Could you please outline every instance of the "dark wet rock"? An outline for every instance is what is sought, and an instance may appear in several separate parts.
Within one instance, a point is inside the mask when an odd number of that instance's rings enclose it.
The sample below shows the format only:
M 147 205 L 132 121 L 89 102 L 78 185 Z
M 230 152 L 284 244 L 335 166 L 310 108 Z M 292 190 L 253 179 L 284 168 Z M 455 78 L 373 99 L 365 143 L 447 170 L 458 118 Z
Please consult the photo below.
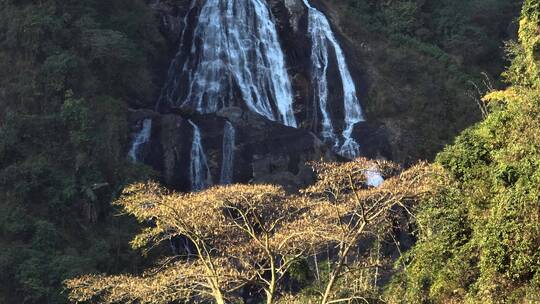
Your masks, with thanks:
M 168 77 L 170 82 L 166 83 L 164 91 L 168 88 L 175 88 L 165 102 L 158 103 L 157 112 L 149 110 L 130 110 L 130 122 L 134 127 L 132 131 L 137 133 L 141 121 L 150 117 L 153 121 L 150 148 L 145 151 L 144 162 L 161 172 L 165 183 L 176 189 L 184 191 L 190 190 L 189 166 L 193 135 L 193 128 L 189 121 L 197 125 L 201 132 L 202 142 L 213 182 L 219 181 L 222 163 L 224 126 L 228 120 L 235 129 L 236 139 L 234 149 L 234 167 L 233 178 L 235 182 L 245 183 L 250 182 L 280 184 L 292 191 L 313 182 L 313 172 L 306 163 L 321 160 L 343 160 L 334 154 L 316 135 L 320 130 L 321 113 L 312 96 L 311 69 L 311 41 L 307 32 L 308 23 L 307 10 L 302 0 L 267 0 L 275 20 L 281 45 L 286 59 L 287 67 L 294 91 L 294 110 L 300 129 L 291 128 L 269 120 L 262 116 L 247 110 L 238 91 L 228 97 L 230 107 L 222 108 L 218 113 L 201 115 L 188 107 L 174 108 L 169 101 L 181 100 L 186 93 L 185 79 L 181 77 Z M 189 0 L 165 1 L 157 0 L 150 3 L 162 22 L 162 31 L 174 50 L 169 73 L 174 73 L 182 68 L 192 43 L 194 27 L 202 1 L 196 1 L 191 10 Z M 360 123 L 355 127 L 354 136 L 361 146 L 364 155 L 374 158 L 391 158 L 391 150 L 386 139 L 387 128 L 381 123 L 368 121 Z M 343 121 L 343 95 L 339 72 L 334 61 L 328 70 L 329 112 L 336 122 Z M 354 52 L 339 32 L 339 27 L 335 27 L 337 36 L 347 56 L 353 58 L 347 62 L 360 93 L 367 92 L 366 83 L 362 78 L 361 61 L 354 57 Z M 322 1 L 313 1 L 313 5 L 324 11 L 328 9 Z M 342 125 L 336 123 L 336 129 L 343 129 Z M 330 60 L 336 60 L 334 55 L 330 53 Z M 358 96 L 361 102 L 364 96 Z
M 392 160 L 392 147 L 388 139 L 388 129 L 384 123 L 376 121 L 367 121 L 356 124 L 354 131 L 354 136 L 357 140 L 361 148 L 362 155 L 368 158 L 377 159 L 381 159 Z
M 245 183 L 249 182 L 279 184 L 290 190 L 294 190 L 307 185 L 313 181 L 313 173 L 308 163 L 314 161 L 324 160 L 329 161 L 336 159 L 335 155 L 311 132 L 300 129 L 291 128 L 269 120 L 259 115 L 236 108 L 226 108 L 217 114 L 199 115 L 194 116 L 189 119 L 200 128 L 202 141 L 213 181 L 219 181 L 222 163 L 224 126 L 227 120 L 234 126 L 236 133 L 234 167 L 233 177 L 235 182 Z M 189 164 L 193 137 L 193 128 L 189 123 L 188 119 L 176 114 L 167 114 L 154 117 L 155 122 L 152 134 L 151 150 L 146 162 L 162 173 L 164 182 L 173 188 L 184 191 L 190 190 Z
M 153 119 L 159 116 L 160 114 L 152 110 L 148 109 L 129 109 L 128 121 L 130 125 L 135 125 L 141 121 L 145 119 L 149 118 Z
M 191 0 L 178 0 L 174 2 L 167 1 L 161 0 L 154 0 L 150 2 L 150 7 L 156 12 L 160 19 L 161 25 L 161 30 L 165 35 L 167 39 L 172 43 L 176 43 L 179 38 L 181 33 L 185 26 L 183 23 L 183 18 L 187 13 L 190 6 Z

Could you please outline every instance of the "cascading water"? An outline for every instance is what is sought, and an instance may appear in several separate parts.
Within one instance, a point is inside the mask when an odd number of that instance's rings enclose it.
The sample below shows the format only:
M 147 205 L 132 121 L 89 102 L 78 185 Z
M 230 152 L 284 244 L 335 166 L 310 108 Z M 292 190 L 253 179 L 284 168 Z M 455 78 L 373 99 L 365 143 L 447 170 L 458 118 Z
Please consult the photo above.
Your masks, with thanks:
M 360 148 L 357 142 L 352 137 L 352 135 L 355 124 L 364 120 L 361 107 L 356 92 L 356 88 L 347 65 L 343 51 L 336 39 L 326 16 L 311 5 L 307 0 L 303 0 L 308 10 L 308 30 L 312 44 L 312 50 L 311 54 L 312 66 L 313 97 L 315 102 L 318 103 L 322 118 L 322 126 L 321 135 L 324 140 L 332 144 L 335 152 L 343 156 L 351 159 L 357 157 L 360 153 Z M 339 72 L 341 79 L 343 92 L 344 126 L 340 139 L 336 133 L 335 128 L 328 110 L 328 69 L 329 65 L 330 47 L 332 48 L 336 56 Z
M 183 60 L 183 67 L 173 75 L 169 75 L 169 81 L 161 97 L 172 106 L 186 106 L 194 108 L 198 113 L 213 113 L 224 107 L 231 106 L 239 92 L 247 108 L 268 118 L 293 127 L 297 125 L 292 106 L 293 102 L 292 86 L 286 69 L 284 55 L 278 37 L 274 20 L 264 0 L 206 0 L 200 11 L 198 22 L 195 28 L 190 52 Z M 184 93 L 179 92 L 179 88 L 186 88 Z M 180 60 L 175 60 L 177 65 Z
M 207 188 L 212 185 L 212 180 L 210 170 L 208 165 L 207 158 L 202 145 L 202 140 L 200 131 L 199 127 L 190 120 L 187 120 L 193 128 L 193 137 L 191 150 L 190 157 L 190 163 L 189 170 L 190 168 L 191 190 L 194 191 L 198 191 L 203 190 Z
M 220 184 L 226 185 L 233 183 L 233 174 L 234 158 L 235 136 L 236 131 L 231 123 L 227 121 L 225 124 L 223 140 L 222 149 L 222 160 L 221 171 Z
M 373 167 L 365 171 L 364 174 L 366 178 L 366 185 L 370 187 L 380 187 L 384 181 L 384 177 L 381 174 L 379 169 L 375 166 L 373 166 Z
M 237 106 L 293 128 L 298 126 L 293 109 L 294 93 L 286 65 L 284 52 L 280 44 L 276 24 L 268 3 L 275 3 L 268 0 L 192 0 L 187 12 L 180 22 L 170 32 L 178 35 L 179 49 L 168 70 L 168 76 L 155 110 L 164 114 L 174 113 L 184 117 L 188 113 L 197 117 L 197 121 L 215 118 L 216 115 L 197 115 L 216 113 L 226 107 Z M 360 153 L 360 147 L 352 136 L 355 125 L 363 120 L 362 110 L 357 95 L 357 91 L 342 50 L 325 15 L 310 5 L 309 0 L 302 0 L 307 9 L 308 21 L 308 34 L 312 46 L 310 58 L 312 95 L 316 116 L 321 118 L 320 135 L 333 149 L 336 153 L 348 158 L 356 158 Z M 193 136 L 189 164 L 189 173 L 192 191 L 203 190 L 213 184 L 209 166 L 214 164 L 214 159 L 209 163 L 202 144 L 201 132 L 193 122 L 188 121 L 193 128 Z M 229 184 L 233 182 L 234 166 L 236 131 L 228 121 L 224 126 L 223 134 L 221 172 L 218 183 Z M 137 159 L 141 145 L 149 140 L 149 130 L 137 135 L 130 154 L 131 159 Z M 291 61 L 304 53 L 292 50 Z M 370 174 L 370 183 L 376 184 L 381 180 Z M 300 71 L 295 67 L 291 69 L 304 74 L 303 64 L 299 64 Z M 343 97 L 334 98 L 330 95 L 336 90 Z M 336 117 L 342 108 L 343 112 L 342 118 Z M 211 144 L 206 149 L 214 149 L 217 145 Z M 184 163 L 185 159 L 177 159 L 178 163 Z M 170 19 L 164 19 L 165 25 Z M 297 94 L 304 94 L 302 89 Z
M 138 162 L 141 161 L 140 153 L 141 149 L 145 144 L 149 142 L 151 135 L 152 123 L 152 119 L 148 118 L 142 121 L 142 126 L 140 131 L 136 135 L 132 143 L 131 149 L 128 153 L 129 158 L 134 162 Z
M 156 105 L 156 111 L 159 111 L 160 106 L 164 103 L 169 103 L 173 105 L 175 104 L 174 100 L 174 96 L 178 94 L 179 85 L 179 81 L 181 73 L 177 71 L 179 65 L 179 61 L 182 57 L 184 49 L 184 40 L 188 26 L 188 19 L 192 10 L 195 8 L 196 1 L 193 0 L 190 5 L 189 9 L 183 18 L 181 22 L 182 30 L 180 34 L 179 39 L 180 44 L 177 52 L 175 56 L 171 62 L 168 69 L 167 80 L 164 87 L 162 89 L 161 94 Z M 163 23 L 166 28 L 168 23 L 165 17 L 164 18 Z M 184 68 L 185 71 L 185 65 Z

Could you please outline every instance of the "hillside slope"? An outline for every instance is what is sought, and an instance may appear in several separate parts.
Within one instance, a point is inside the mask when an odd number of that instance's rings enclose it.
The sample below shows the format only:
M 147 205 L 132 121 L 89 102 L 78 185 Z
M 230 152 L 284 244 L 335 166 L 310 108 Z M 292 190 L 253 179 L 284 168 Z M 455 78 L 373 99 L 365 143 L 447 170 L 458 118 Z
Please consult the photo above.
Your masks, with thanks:
M 517 19 L 522 0 L 441 0 L 390 1 L 374 0 L 334 0 L 323 2 L 350 46 L 357 67 L 364 72 L 368 90 L 363 102 L 368 117 L 381 121 L 385 124 L 391 141 L 393 160 L 402 163 L 409 163 L 419 159 L 432 158 L 461 131 L 480 120 L 482 115 L 474 98 L 479 98 L 487 89 L 486 84 L 498 87 L 503 86 L 499 79 L 507 64 L 504 54 L 504 41 L 515 39 L 517 31 Z
M 527 0 L 524 5 L 520 22 L 519 44 L 512 44 L 508 47 L 513 60 L 505 76 L 511 86 L 505 91 L 493 92 L 484 97 L 489 107 L 490 113 L 484 121 L 462 133 L 455 142 L 437 156 L 437 163 L 445 168 L 453 177 L 452 186 L 420 206 L 417 214 L 418 244 L 402 259 L 407 265 L 402 276 L 397 277 L 389 293 L 394 303 L 537 303 L 540 298 L 540 186 L 540 72 L 540 0 Z
M 166 73 L 164 69 L 177 45 L 167 45 L 167 35 L 159 32 L 159 19 L 145 1 L 59 1 L 55 0 L 29 1 L 0 0 L 0 248 L 0 303 L 66 303 L 61 284 L 62 280 L 84 273 L 99 272 L 137 272 L 141 263 L 127 245 L 135 226 L 130 221 L 115 216 L 118 212 L 109 205 L 126 183 L 156 175 L 148 167 L 131 164 L 126 158 L 129 148 L 129 108 L 151 104 L 156 100 Z M 447 22 L 460 12 L 459 6 L 451 10 L 451 0 L 441 7 L 430 5 L 428 1 L 393 1 L 389 7 L 381 1 L 340 1 L 314 1 L 326 10 L 342 33 L 353 65 L 367 76 L 365 106 L 368 117 L 384 122 L 391 138 L 394 159 L 404 163 L 431 157 L 460 130 L 481 119 L 475 103 L 467 98 L 466 81 L 479 77 L 481 71 L 487 71 L 494 77 L 504 64 L 498 55 L 501 42 L 510 36 L 504 29 L 511 23 L 514 4 L 507 7 L 502 1 L 486 0 L 473 1 L 481 8 L 492 7 L 481 14 L 464 17 L 457 26 Z M 478 36 L 468 36 L 469 29 L 483 37 L 489 47 L 479 49 Z M 451 28 L 463 31 L 457 40 Z M 187 1 L 168 1 L 186 5 Z M 469 50 L 479 50 L 471 57 Z M 516 66 L 516 75 L 522 74 Z

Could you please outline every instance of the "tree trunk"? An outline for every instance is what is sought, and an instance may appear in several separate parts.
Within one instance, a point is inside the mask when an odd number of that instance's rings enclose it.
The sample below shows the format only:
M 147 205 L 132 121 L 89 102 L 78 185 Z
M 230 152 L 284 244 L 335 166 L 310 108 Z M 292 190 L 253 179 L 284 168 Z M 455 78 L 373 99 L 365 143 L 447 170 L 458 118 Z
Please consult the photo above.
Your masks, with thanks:
M 267 246 L 266 250 L 269 257 L 270 263 L 271 278 L 269 284 L 268 288 L 266 291 L 267 296 L 266 303 L 267 304 L 272 304 L 273 302 L 273 297 L 275 292 L 277 280 L 276 279 L 276 274 L 275 261 L 273 256 Z
M 221 292 L 219 291 L 214 291 L 214 298 L 216 302 L 216 304 L 225 304 L 225 301 Z
M 321 304 L 327 304 L 330 299 L 330 294 L 334 286 L 344 264 L 345 258 L 352 247 L 352 244 L 348 244 L 344 250 L 341 254 L 338 262 L 336 266 L 332 272 L 331 271 L 329 282 L 328 282 L 322 299 Z
M 361 226 L 357 230 L 354 236 L 340 253 L 339 259 L 337 264 L 332 272 L 331 272 L 329 281 L 327 285 L 320 304 L 327 304 L 330 299 L 330 294 L 333 289 L 337 279 L 340 274 L 346 258 L 354 243 L 358 242 L 358 239 L 364 230 L 367 224 L 366 222 L 363 222 Z

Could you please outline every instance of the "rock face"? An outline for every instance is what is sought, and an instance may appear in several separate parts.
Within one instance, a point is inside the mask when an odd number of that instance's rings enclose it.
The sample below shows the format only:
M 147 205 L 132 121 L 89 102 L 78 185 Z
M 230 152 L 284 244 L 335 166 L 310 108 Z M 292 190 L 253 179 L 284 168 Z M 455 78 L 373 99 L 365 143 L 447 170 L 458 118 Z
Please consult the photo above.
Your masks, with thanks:
M 286 126 L 269 120 L 258 114 L 238 108 L 226 108 L 215 114 L 197 115 L 187 117 L 177 114 L 164 114 L 134 111 L 132 115 L 153 119 L 152 139 L 144 150 L 143 161 L 162 173 L 164 182 L 173 188 L 183 191 L 191 191 L 191 178 L 189 170 L 191 158 L 190 152 L 193 145 L 193 128 L 190 121 L 199 127 L 202 137 L 202 143 L 213 183 L 219 182 L 224 163 L 223 144 L 225 132 L 224 125 L 228 122 L 233 126 L 236 134 L 233 147 L 234 151 L 232 170 L 233 181 L 240 183 L 250 182 L 280 184 L 291 191 L 308 185 L 313 181 L 313 172 L 307 163 L 311 161 L 324 160 L 331 161 L 336 159 L 335 154 L 311 132 Z
M 219 183 L 226 167 L 234 182 L 248 182 L 281 184 L 292 190 L 308 185 L 313 180 L 313 174 L 306 162 L 341 159 L 336 153 L 335 144 L 322 138 L 324 115 L 334 122 L 335 133 L 340 137 L 347 124 L 344 102 L 343 70 L 331 40 L 322 40 L 327 53 L 321 62 L 313 62 L 313 33 L 308 27 L 313 24 L 307 4 L 325 10 L 317 1 L 312 4 L 303 0 L 254 0 L 241 2 L 216 0 L 185 0 L 173 2 L 156 0 L 151 3 L 162 25 L 163 33 L 177 49 L 168 71 L 167 81 L 154 109 L 140 109 L 131 111 L 130 120 L 134 126 L 134 139 L 140 131 L 141 121 L 152 119 L 151 139 L 139 147 L 140 160 L 163 173 L 164 182 L 177 189 L 185 191 L 193 190 L 193 167 L 209 172 L 211 183 Z M 351 139 L 360 144 L 362 154 L 372 157 L 389 157 L 384 125 L 372 121 L 356 123 L 351 130 Z M 314 66 L 323 62 L 324 89 L 327 93 L 327 111 L 323 113 L 314 88 L 321 85 L 313 76 Z M 362 76 L 357 67 L 351 64 L 350 73 L 356 87 L 355 98 L 361 101 L 363 88 Z M 195 134 L 200 133 L 200 148 L 195 149 L 205 155 L 202 163 L 200 158 L 194 164 Z M 336 40 L 340 40 L 340 33 L 332 33 Z M 347 48 L 343 45 L 342 55 L 347 56 Z

